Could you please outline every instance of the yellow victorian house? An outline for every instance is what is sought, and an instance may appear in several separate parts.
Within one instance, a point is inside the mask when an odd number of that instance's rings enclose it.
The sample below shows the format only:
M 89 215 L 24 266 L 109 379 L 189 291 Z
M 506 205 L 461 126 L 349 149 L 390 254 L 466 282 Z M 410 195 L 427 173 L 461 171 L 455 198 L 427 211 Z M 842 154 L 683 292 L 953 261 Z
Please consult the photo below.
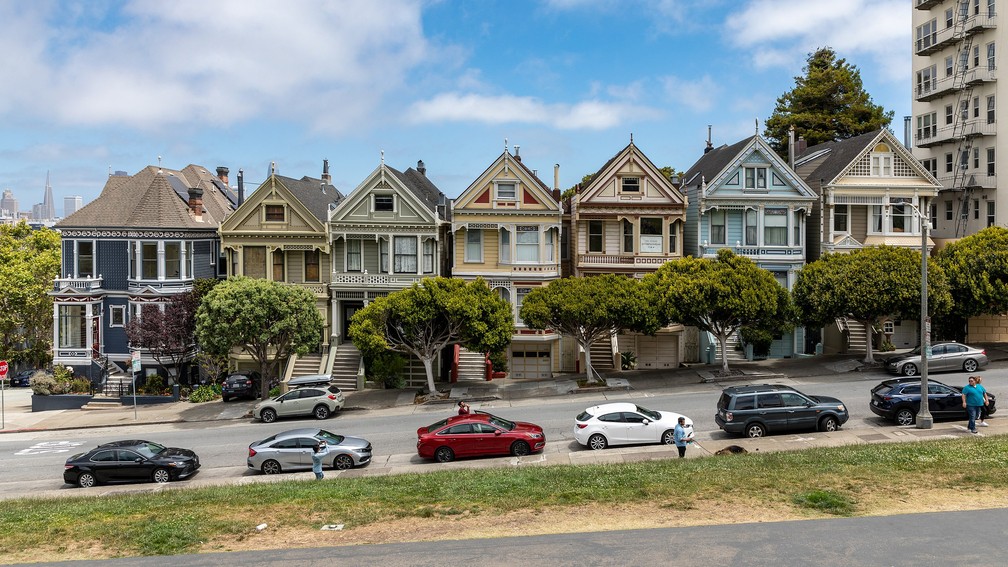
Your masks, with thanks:
M 509 353 L 509 373 L 512 378 L 548 378 L 561 369 L 560 337 L 556 332 L 531 330 L 525 327 L 519 315 L 523 298 L 532 290 L 560 277 L 560 245 L 562 214 L 558 188 L 551 189 L 523 164 L 516 145 L 514 155 L 507 149 L 453 201 L 451 229 L 454 243 L 452 275 L 467 280 L 482 277 L 492 289 L 512 305 L 516 326 Z M 482 378 L 480 365 L 467 362 L 466 358 L 483 356 L 460 351 L 456 378 Z

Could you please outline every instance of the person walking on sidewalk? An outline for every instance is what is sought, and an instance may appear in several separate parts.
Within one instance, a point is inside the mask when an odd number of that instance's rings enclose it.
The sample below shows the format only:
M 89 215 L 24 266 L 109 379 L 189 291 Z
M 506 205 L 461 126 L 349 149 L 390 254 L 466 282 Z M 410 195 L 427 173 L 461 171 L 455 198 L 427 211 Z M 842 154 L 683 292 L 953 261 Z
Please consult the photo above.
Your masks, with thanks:
M 980 389 L 983 395 L 983 404 L 980 408 L 979 420 L 977 425 L 984 427 L 988 426 L 986 419 L 988 416 L 989 399 L 986 391 L 982 383 L 982 377 L 978 375 L 975 377 L 976 387 Z
M 985 396 L 982 390 L 976 386 L 976 379 L 973 375 L 968 378 L 968 385 L 962 388 L 962 406 L 966 409 L 968 417 L 968 428 L 970 432 L 976 434 L 976 421 L 985 402 Z
M 324 474 L 322 470 L 322 465 L 324 458 L 328 455 L 329 451 L 325 442 L 320 440 L 313 448 L 312 461 L 312 470 L 315 474 L 316 480 L 321 480 L 324 478 Z
M 692 434 L 688 435 L 686 434 L 685 425 L 685 417 L 679 416 L 677 424 L 674 429 L 673 440 L 678 450 L 679 458 L 684 458 L 685 456 L 687 446 L 693 439 Z

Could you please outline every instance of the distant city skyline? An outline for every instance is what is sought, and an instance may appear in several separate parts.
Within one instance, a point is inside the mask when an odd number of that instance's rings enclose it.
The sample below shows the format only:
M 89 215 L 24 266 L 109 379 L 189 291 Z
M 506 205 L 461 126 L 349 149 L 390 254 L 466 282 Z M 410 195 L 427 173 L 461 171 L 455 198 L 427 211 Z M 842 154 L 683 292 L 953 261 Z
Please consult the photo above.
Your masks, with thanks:
M 42 200 L 29 206 L 21 203 L 30 203 L 31 199 L 18 199 L 19 193 L 11 188 L 4 188 L 0 197 L 0 218 L 19 218 L 25 216 L 30 220 L 39 221 L 53 220 L 66 217 L 80 209 L 85 204 L 81 195 L 64 195 L 62 199 L 63 205 L 62 209 L 57 209 L 55 204 L 57 200 L 54 196 L 54 189 L 51 184 L 51 176 L 47 172 L 45 183 L 42 190 Z

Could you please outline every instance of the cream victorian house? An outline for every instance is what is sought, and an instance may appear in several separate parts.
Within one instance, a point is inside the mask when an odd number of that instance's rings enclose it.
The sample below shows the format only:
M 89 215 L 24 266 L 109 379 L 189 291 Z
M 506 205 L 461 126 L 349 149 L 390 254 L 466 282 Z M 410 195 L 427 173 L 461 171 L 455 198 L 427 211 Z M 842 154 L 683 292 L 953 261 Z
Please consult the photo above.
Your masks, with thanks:
M 221 245 L 227 262 L 227 274 L 266 279 L 305 288 L 315 296 L 317 307 L 325 322 L 320 351 L 300 357 L 293 357 L 283 369 L 282 381 L 295 375 L 332 373 L 334 351 L 330 348 L 334 332 L 329 303 L 329 285 L 332 265 L 331 250 L 327 221 L 329 212 L 343 200 L 343 196 L 331 183 L 326 160 L 321 179 L 305 176 L 299 179 L 278 175 L 273 167 L 268 178 L 245 199 L 243 173 L 239 171 L 240 206 L 220 226 Z M 246 355 L 232 354 L 236 366 L 252 366 L 251 359 Z M 355 376 L 341 382 L 341 387 L 354 387 Z
M 680 191 L 633 142 L 631 137 L 631 142 L 607 162 L 585 183 L 581 185 L 571 201 L 571 263 L 575 277 L 607 273 L 625 274 L 638 279 L 654 271 L 667 261 L 682 257 L 686 199 Z M 618 353 L 631 351 L 635 354 L 638 368 L 655 369 L 677 367 L 681 361 L 695 359 L 697 346 L 695 332 L 688 341 L 680 324 L 661 329 L 655 337 L 632 333 L 622 335 L 592 346 L 592 367 L 620 369 Z
M 534 289 L 560 277 L 560 242 L 562 215 L 558 188 L 551 189 L 523 164 L 516 145 L 514 155 L 507 149 L 453 201 L 451 229 L 455 252 L 452 262 L 452 275 L 467 280 L 484 279 L 489 287 L 512 305 L 516 328 L 509 351 L 509 373 L 512 378 L 548 378 L 561 369 L 560 335 L 551 331 L 539 331 L 526 328 L 519 315 L 523 298 Z M 483 371 L 478 364 L 466 363 L 471 356 L 460 348 L 457 365 L 461 373 L 454 378 L 483 378 Z M 475 353 L 480 360 L 484 354 Z

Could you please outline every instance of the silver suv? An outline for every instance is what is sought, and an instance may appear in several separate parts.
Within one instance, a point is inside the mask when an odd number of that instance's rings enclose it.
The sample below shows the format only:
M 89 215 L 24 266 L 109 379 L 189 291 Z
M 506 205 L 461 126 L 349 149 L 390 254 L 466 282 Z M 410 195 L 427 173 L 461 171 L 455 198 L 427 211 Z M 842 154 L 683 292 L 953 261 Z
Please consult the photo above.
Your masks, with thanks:
M 342 409 L 345 401 L 344 395 L 337 386 L 332 385 L 326 388 L 318 387 L 306 387 L 295 389 L 274 398 L 260 402 L 253 409 L 253 417 L 261 420 L 266 423 L 271 423 L 279 417 L 306 416 L 313 416 L 317 419 L 325 419 Z

